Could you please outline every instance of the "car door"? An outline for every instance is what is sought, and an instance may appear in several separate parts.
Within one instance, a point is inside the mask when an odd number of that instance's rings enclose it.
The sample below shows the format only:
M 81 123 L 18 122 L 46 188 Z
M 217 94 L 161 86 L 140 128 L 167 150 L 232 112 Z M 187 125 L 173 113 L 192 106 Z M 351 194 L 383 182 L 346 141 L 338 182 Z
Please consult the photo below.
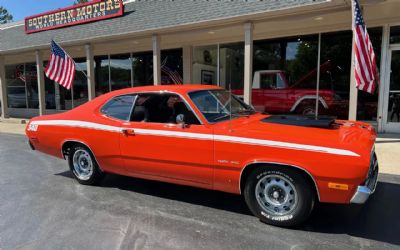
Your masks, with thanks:
M 120 142 L 121 152 L 127 172 L 134 176 L 162 180 L 169 180 L 176 183 L 187 184 L 203 187 L 210 187 L 212 183 L 213 169 L 213 138 L 211 129 L 201 124 L 188 105 L 181 97 L 175 94 L 167 93 L 148 93 L 146 94 L 139 94 L 132 112 L 131 121 L 124 123 L 122 128 L 124 132 L 120 137 Z M 175 119 L 180 114 L 185 114 L 187 125 L 176 124 Z
M 258 85 L 261 89 L 256 90 L 256 94 L 255 98 L 259 101 L 257 102 L 262 105 L 263 109 L 259 107 L 257 110 L 264 112 L 273 113 L 281 113 L 286 110 L 286 106 L 287 90 L 283 88 L 282 89 L 279 72 L 261 72 L 259 78 L 260 83 Z

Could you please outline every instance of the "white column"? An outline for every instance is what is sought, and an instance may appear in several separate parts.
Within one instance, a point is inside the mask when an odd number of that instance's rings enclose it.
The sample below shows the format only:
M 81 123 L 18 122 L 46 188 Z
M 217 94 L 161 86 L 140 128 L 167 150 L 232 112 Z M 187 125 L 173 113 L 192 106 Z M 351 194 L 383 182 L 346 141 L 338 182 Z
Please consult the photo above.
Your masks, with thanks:
M 6 81 L 5 72 L 5 68 L 4 57 L 1 57 L 0 55 L 0 92 L 1 112 L 1 118 L 3 119 L 8 117 L 8 107 L 7 92 Z
M 252 93 L 252 81 L 253 75 L 252 77 L 253 71 L 252 73 L 253 63 L 253 24 L 251 23 L 246 23 L 244 26 L 245 33 L 244 56 L 244 100 L 247 104 L 251 104 Z
M 358 93 L 358 89 L 356 88 L 355 71 L 355 67 L 354 63 L 355 55 L 354 36 L 353 34 L 352 47 L 351 67 L 350 83 L 350 87 L 349 106 L 349 120 L 354 120 L 354 122 L 357 118 L 357 105 Z
M 153 57 L 153 77 L 154 85 L 161 85 L 161 61 L 160 42 L 160 37 L 157 35 L 153 35 L 152 37 Z
M 39 115 L 44 115 L 46 110 L 45 91 L 45 82 L 43 64 L 43 59 L 41 51 L 37 50 L 35 52 L 36 58 L 37 76 L 38 86 L 38 90 L 39 110 Z
M 183 82 L 186 83 L 192 83 L 192 60 L 192 46 L 185 46 L 182 48 L 183 60 Z
M 88 100 L 91 100 L 95 98 L 95 82 L 94 63 L 93 52 L 92 47 L 90 44 L 86 44 L 85 46 L 86 56 L 87 76 L 88 94 Z
M 382 35 L 380 70 L 380 83 L 378 87 L 379 89 L 377 121 L 378 125 L 378 132 L 384 132 L 384 124 L 387 120 L 387 105 L 384 103 L 387 102 L 388 95 L 386 89 L 390 84 L 389 80 L 387 76 L 390 71 L 391 62 L 388 61 L 388 54 L 390 34 L 390 26 L 386 24 L 383 28 Z

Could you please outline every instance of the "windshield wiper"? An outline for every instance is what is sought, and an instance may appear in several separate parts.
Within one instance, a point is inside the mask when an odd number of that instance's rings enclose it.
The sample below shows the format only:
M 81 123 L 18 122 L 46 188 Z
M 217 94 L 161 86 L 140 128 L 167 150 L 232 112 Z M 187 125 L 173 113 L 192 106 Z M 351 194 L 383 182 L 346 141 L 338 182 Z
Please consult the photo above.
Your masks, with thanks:
M 213 118 L 213 121 L 217 121 L 231 116 L 234 117 L 247 117 L 252 114 L 253 114 L 253 110 L 243 110 L 245 111 L 236 112 L 238 113 L 226 114 L 222 116 L 218 117 L 217 116 L 214 120 Z
M 247 116 L 255 113 L 256 112 L 252 109 L 244 109 L 246 110 L 241 110 L 235 113 L 232 114 L 238 115 Z

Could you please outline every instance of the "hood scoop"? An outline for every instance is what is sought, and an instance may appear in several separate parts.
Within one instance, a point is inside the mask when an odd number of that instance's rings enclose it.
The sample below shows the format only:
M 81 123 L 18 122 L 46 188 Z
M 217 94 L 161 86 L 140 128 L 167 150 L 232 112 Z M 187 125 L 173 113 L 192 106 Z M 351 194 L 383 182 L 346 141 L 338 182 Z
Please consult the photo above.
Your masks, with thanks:
M 324 129 L 332 128 L 335 123 L 335 117 L 325 116 L 320 116 L 316 120 L 314 116 L 309 116 L 289 115 L 272 115 L 268 117 L 261 120 L 261 122 L 278 124 L 287 125 L 298 126 L 307 127 L 326 128 Z

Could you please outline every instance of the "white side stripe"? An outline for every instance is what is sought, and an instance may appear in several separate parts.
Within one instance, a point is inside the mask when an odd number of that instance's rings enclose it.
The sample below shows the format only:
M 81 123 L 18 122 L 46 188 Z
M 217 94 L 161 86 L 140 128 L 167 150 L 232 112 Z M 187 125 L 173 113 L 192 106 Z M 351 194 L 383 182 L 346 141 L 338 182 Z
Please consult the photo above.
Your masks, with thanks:
M 178 137 L 194 139 L 199 139 L 212 140 L 214 136 L 211 134 L 202 134 L 198 133 L 182 132 L 173 131 L 159 130 L 139 129 L 134 129 L 136 135 L 137 134 L 146 135 L 165 136 Z
M 99 130 L 103 130 L 113 132 L 120 132 L 123 130 L 119 127 L 106 125 L 95 123 L 82 121 L 66 120 L 44 120 L 40 121 L 34 121 L 29 124 L 33 124 L 38 125 L 61 126 L 77 127 L 86 128 Z
M 195 133 L 161 130 L 141 129 L 137 129 L 133 128 L 136 134 L 147 135 L 162 136 L 184 138 L 204 140 L 212 140 L 226 142 L 245 144 L 264 146 L 297 150 L 301 150 L 325 153 L 330 154 L 352 156 L 360 157 L 360 155 L 351 151 L 342 149 L 318 146 L 285 142 L 268 140 L 249 138 L 232 136 L 218 135 Z M 32 125 L 38 125 L 61 126 L 77 127 L 100 130 L 115 132 L 121 132 L 122 128 L 116 126 L 112 126 L 89 122 L 70 120 L 44 120 L 42 121 L 34 121 L 29 124 Z
M 320 152 L 324 153 L 341 155 L 354 156 L 361 156 L 351 151 L 327 147 L 317 146 L 302 144 L 283 142 L 277 141 L 267 140 L 248 138 L 229 136 L 219 135 L 214 135 L 214 139 L 218 141 L 238 143 L 257 145 L 274 147 L 291 149 L 298 150 L 302 150 Z

